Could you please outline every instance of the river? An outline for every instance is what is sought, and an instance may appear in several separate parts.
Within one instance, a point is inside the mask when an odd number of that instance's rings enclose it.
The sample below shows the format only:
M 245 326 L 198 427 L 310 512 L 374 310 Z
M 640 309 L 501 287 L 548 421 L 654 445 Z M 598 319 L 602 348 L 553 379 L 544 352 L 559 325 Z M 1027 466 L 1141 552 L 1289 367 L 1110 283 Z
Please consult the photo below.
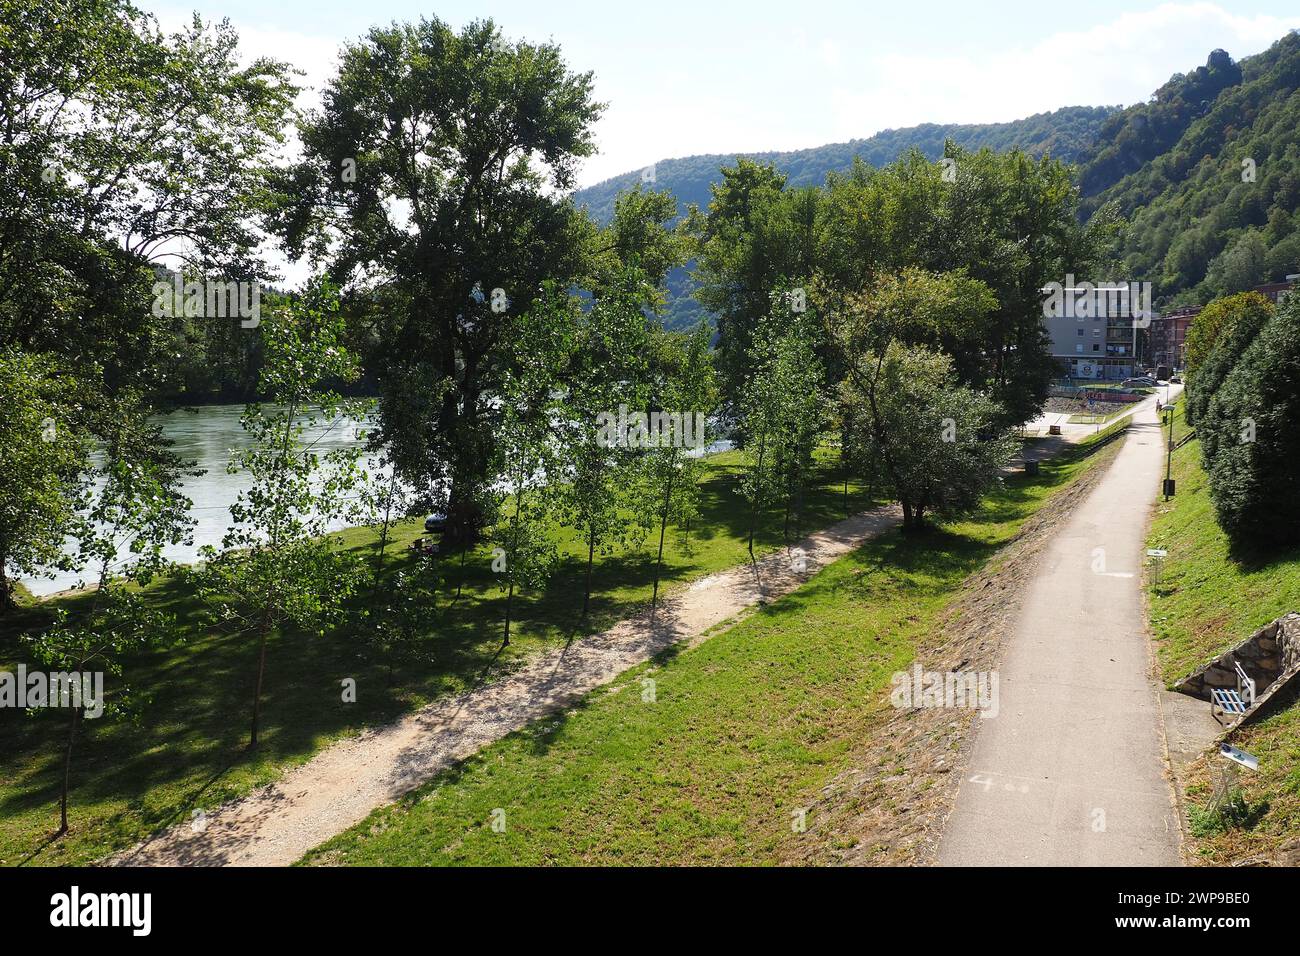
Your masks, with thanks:
M 233 453 L 249 446 L 249 438 L 240 423 L 244 405 L 204 406 L 192 411 L 178 411 L 164 417 L 164 435 L 174 443 L 173 450 L 205 471 L 203 475 L 185 479 L 183 491 L 193 502 L 191 515 L 195 522 L 191 544 L 170 546 L 164 552 L 168 559 L 181 563 L 191 563 L 196 560 L 200 548 L 209 544 L 219 547 L 230 523 L 230 508 L 240 491 L 247 489 L 251 482 L 247 473 L 227 474 L 227 467 Z M 339 418 L 304 432 L 303 439 L 322 455 L 332 450 L 363 444 L 356 434 L 360 424 L 350 419 Z M 75 587 L 94 574 L 82 570 L 56 573 L 53 577 L 19 578 L 33 594 L 43 595 Z M 367 470 L 377 471 L 377 462 L 368 461 Z
M 165 436 L 173 442 L 173 451 L 188 460 L 192 460 L 206 473 L 184 479 L 183 490 L 193 503 L 191 514 L 196 523 L 192 530 L 192 544 L 167 547 L 164 552 L 166 558 L 179 563 L 193 563 L 204 545 L 219 546 L 230 524 L 230 508 L 241 491 L 249 487 L 250 479 L 246 473 L 227 474 L 227 466 L 234 453 L 249 447 L 249 437 L 240 424 L 244 405 L 203 406 L 191 411 L 178 411 L 164 417 L 163 428 Z M 331 450 L 356 446 L 363 443 L 356 433 L 363 424 L 350 419 L 338 418 L 304 433 L 303 440 L 322 455 Z M 95 574 L 82 570 L 57 572 L 51 577 L 18 578 L 33 594 L 44 595 L 77 587 Z M 727 450 L 732 447 L 729 441 L 719 441 L 691 454 L 710 453 Z M 367 459 L 364 467 L 372 473 L 382 473 L 377 460 Z M 336 521 L 330 529 L 346 526 L 344 521 Z

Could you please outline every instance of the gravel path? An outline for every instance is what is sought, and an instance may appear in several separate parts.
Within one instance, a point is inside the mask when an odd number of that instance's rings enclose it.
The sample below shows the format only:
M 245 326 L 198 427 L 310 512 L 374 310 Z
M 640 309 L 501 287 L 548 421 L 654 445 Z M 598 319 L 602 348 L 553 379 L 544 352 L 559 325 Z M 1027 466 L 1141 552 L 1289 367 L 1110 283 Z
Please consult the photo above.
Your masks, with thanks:
M 365 818 L 374 809 L 393 802 L 449 766 L 536 719 L 576 703 L 585 694 L 675 643 L 695 644 L 711 628 L 764 601 L 770 601 L 797 588 L 823 566 L 901 521 L 896 508 L 883 508 L 845 520 L 800 542 L 794 551 L 772 553 L 753 566 L 745 565 L 700 579 L 661 605 L 653 621 L 647 612 L 564 648 L 541 654 L 507 678 L 434 703 L 390 725 L 337 742 L 278 781 L 208 813 L 201 829 L 190 823 L 179 824 L 106 861 L 109 865 L 289 865 L 314 847 Z

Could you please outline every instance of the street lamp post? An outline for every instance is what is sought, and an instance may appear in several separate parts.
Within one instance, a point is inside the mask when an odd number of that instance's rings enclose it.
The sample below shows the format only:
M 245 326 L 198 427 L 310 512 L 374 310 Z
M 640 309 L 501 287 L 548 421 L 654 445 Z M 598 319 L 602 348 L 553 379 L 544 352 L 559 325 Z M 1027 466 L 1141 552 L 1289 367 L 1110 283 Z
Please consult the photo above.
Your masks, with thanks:
M 1174 417 L 1172 408 L 1166 405 L 1166 417 L 1169 429 L 1169 434 L 1167 452 L 1167 472 L 1163 490 L 1166 503 L 1174 495 L 1175 485 L 1172 476 L 1172 452 L 1174 448 Z

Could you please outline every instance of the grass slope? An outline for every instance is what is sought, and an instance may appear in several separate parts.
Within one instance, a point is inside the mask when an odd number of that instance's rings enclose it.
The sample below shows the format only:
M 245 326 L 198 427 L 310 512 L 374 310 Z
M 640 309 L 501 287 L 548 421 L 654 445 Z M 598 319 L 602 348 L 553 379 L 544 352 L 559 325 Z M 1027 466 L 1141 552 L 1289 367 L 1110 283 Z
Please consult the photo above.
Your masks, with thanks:
M 1167 550 L 1159 586 L 1150 593 L 1150 615 L 1163 679 L 1169 685 L 1289 610 L 1300 610 L 1300 547 L 1285 553 L 1262 555 L 1235 551 L 1216 521 L 1205 472 L 1201 466 L 1200 442 L 1194 439 L 1174 452 L 1172 461 L 1177 493 L 1169 502 L 1158 502 L 1147 546 Z M 1180 408 L 1176 411 L 1175 436 L 1180 438 L 1187 433 Z
M 689 650 L 673 649 L 590 695 L 577 708 L 535 723 L 505 738 L 308 854 L 305 862 L 318 865 L 747 864 L 789 861 L 803 834 L 793 832 L 794 813 L 811 805 L 824 783 L 858 759 L 882 723 L 892 674 L 909 666 L 916 648 L 953 600 L 962 582 L 1012 540 L 1025 520 L 1088 466 L 1088 447 L 1043 466 L 1039 477 L 1011 476 L 970 520 L 950 523 L 925 536 L 884 535 L 824 569 L 808 583 Z
M 0 865 L 84 863 L 129 845 L 160 828 L 275 779 L 284 767 L 305 761 L 335 739 L 390 720 L 441 695 L 457 693 L 486 678 L 496 679 L 526 658 L 584 632 L 602 630 L 649 601 L 657 535 L 640 548 L 596 560 L 591 617 L 584 627 L 579 620 L 587 549 L 571 533 L 556 532 L 566 559 L 545 593 L 517 594 L 511 647 L 499 649 L 504 603 L 486 548 L 468 556 L 461 599 L 446 611 L 415 659 L 390 669 L 346 630 L 323 637 L 290 633 L 271 641 L 261 747 L 253 754 L 245 750 L 256 649 L 251 641 L 214 632 L 200 625 L 198 603 L 178 580 L 165 580 L 148 589 L 149 598 L 175 615 L 186 640 L 179 646 L 127 662 L 126 673 L 135 689 L 152 697 L 139 725 L 83 721 L 72 774 L 69 835 L 53 843 L 67 714 L 49 710 L 33 716 L 0 708 Z M 739 492 L 740 454 L 728 453 L 709 458 L 702 484 L 701 520 L 691 529 L 689 550 L 672 530 L 666 543 L 664 581 L 670 587 L 745 562 L 748 512 Z M 804 529 L 824 527 L 845 516 L 844 487 L 831 453 L 819 454 L 819 470 L 805 504 Z M 0 626 L 0 669 L 10 669 L 22 658 L 18 634 L 45 621 L 50 605 L 36 604 Z M 416 522 L 402 524 L 389 550 L 390 571 L 410 558 L 406 546 L 422 533 Z M 339 547 L 372 552 L 376 533 L 362 527 L 333 536 Z M 755 546 L 767 552 L 783 544 L 781 514 L 773 513 L 764 524 Z M 450 600 L 462 578 L 457 558 L 450 558 L 444 591 Z M 357 680 L 357 703 L 342 703 L 339 682 L 347 676 Z M 874 503 L 852 482 L 848 506 L 858 511 Z M 86 595 L 63 599 L 74 608 Z
M 1197 440 L 1193 440 L 1172 455 L 1177 494 L 1170 502 L 1158 504 L 1148 546 L 1169 550 L 1160 584 L 1151 591 L 1150 612 L 1164 681 L 1171 683 L 1288 611 L 1300 610 L 1300 548 L 1266 555 L 1235 552 L 1216 521 Z M 1223 819 L 1210 819 L 1203 813 L 1218 775 L 1220 758 L 1202 759 L 1189 768 L 1185 790 L 1191 806 L 1193 855 L 1204 862 L 1221 865 L 1271 857 L 1276 850 L 1300 836 L 1300 707 L 1293 706 L 1234 735 L 1233 743 L 1260 757 L 1260 773 L 1243 772 L 1244 798 L 1236 825 L 1225 826 Z M 1175 433 L 1185 434 L 1180 412 Z

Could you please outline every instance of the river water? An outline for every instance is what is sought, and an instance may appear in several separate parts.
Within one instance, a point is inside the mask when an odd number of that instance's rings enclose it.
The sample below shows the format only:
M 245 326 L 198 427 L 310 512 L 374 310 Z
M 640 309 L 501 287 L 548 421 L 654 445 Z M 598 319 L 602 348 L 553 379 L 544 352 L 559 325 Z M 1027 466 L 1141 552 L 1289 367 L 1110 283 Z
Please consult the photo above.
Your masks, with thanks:
M 191 515 L 196 523 L 192 532 L 192 544 L 167 547 L 164 553 L 170 560 L 188 564 L 196 561 L 199 548 L 209 544 L 219 547 L 230 523 L 230 508 L 240 491 L 247 489 L 252 482 L 246 473 L 228 474 L 227 467 L 233 453 L 249 446 L 249 438 L 240 423 L 244 405 L 204 406 L 192 411 L 179 411 L 166 416 L 163 423 L 164 435 L 174 442 L 173 451 L 205 470 L 204 475 L 185 479 L 183 493 L 193 501 Z M 356 434 L 362 423 L 340 417 L 304 432 L 303 440 L 322 455 L 332 450 L 364 444 Z M 22 583 L 34 594 L 43 595 L 75 587 L 88 578 L 93 580 L 95 576 L 91 571 L 55 572 L 55 577 L 21 578 Z M 378 462 L 369 459 L 366 470 L 378 472 Z
M 172 450 L 205 471 L 204 475 L 185 479 L 183 493 L 193 501 L 191 515 L 195 522 L 191 544 L 170 546 L 163 552 L 167 558 L 180 564 L 196 561 L 199 549 L 208 544 L 219 548 L 230 523 L 230 507 L 251 482 L 246 473 L 227 474 L 227 466 L 234 453 L 250 446 L 249 438 L 240 423 L 244 405 L 204 406 L 192 411 L 179 411 L 166 416 L 163 423 L 164 435 L 174 443 Z M 304 432 L 303 440 L 322 456 L 329 451 L 364 444 L 357 431 L 365 424 L 341 417 Z M 33 594 L 42 595 L 77 587 L 87 579 L 94 580 L 95 574 L 88 570 L 56 572 L 53 577 L 19 578 Z M 719 441 L 691 454 L 710 453 L 730 449 L 731 442 Z M 386 474 L 375 459 L 369 458 L 363 463 L 370 474 Z M 345 526 L 346 522 L 340 520 L 331 524 L 331 530 Z

